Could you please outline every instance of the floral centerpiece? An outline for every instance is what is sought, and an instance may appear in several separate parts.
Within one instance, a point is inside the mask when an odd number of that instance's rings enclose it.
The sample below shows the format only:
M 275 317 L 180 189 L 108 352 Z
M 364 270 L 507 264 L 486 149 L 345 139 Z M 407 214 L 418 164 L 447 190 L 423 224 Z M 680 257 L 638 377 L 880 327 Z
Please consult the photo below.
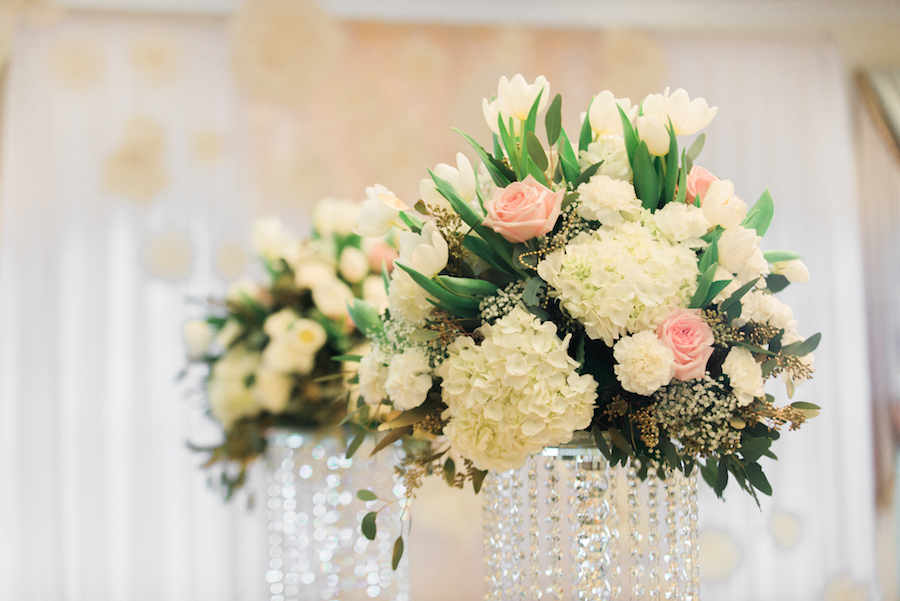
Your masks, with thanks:
M 477 493 L 487 470 L 519 468 L 530 454 L 567 442 L 584 430 L 613 466 L 636 458 L 641 474 L 699 470 L 720 496 L 730 478 L 751 495 L 772 493 L 759 461 L 787 423 L 792 430 L 817 413 L 818 406 L 799 402 L 779 408 L 763 386 L 768 379 L 781 378 L 789 393 L 813 374 L 813 352 L 821 336 L 802 337 L 790 308 L 773 295 L 792 282 L 806 282 L 810 274 L 796 253 L 760 248 L 775 208 L 767 190 L 751 209 L 735 192 L 733 184 L 694 164 L 706 139 L 702 133 L 685 149 L 678 138 L 699 133 L 718 113 L 703 99 L 690 99 L 685 90 L 650 95 L 636 105 L 605 90 L 591 100 L 576 139 L 562 128 L 561 96 L 552 99 L 543 76 L 530 85 L 521 75 L 500 81 L 497 96 L 482 105 L 494 139 L 489 151 L 463 132 L 478 160 L 477 168 L 461 153 L 455 166 L 438 165 L 421 184 L 421 199 L 410 206 L 383 188 L 364 204 L 357 232 L 377 236 L 399 227 L 400 256 L 386 285 L 389 306 L 382 314 L 355 300 L 352 315 L 373 345 L 358 367 L 360 392 L 367 402 L 393 418 L 378 427 L 389 441 L 416 435 L 432 442 L 401 465 L 411 495 L 423 474 L 438 473 L 458 487 L 471 480 Z M 538 133 L 538 117 L 545 111 L 543 132 Z
M 349 385 L 355 363 L 343 362 L 358 356 L 346 356 L 366 343 L 347 313 L 347 303 L 357 297 L 377 307 L 387 306 L 381 274 L 383 264 L 390 263 L 397 253 L 385 240 L 363 239 L 351 231 L 360 204 L 353 201 L 323 200 L 314 209 L 314 232 L 308 240 L 291 236 L 277 218 L 260 219 L 252 228 L 253 241 L 268 276 L 264 284 L 244 280 L 233 285 L 224 300 L 210 299 L 204 303 L 205 317 L 185 323 L 184 336 L 190 366 L 202 367 L 204 396 L 208 403 L 210 415 L 224 431 L 222 443 L 198 450 L 210 453 L 205 466 L 222 465 L 221 482 L 228 496 L 245 481 L 248 465 L 266 450 L 266 437 L 273 428 L 300 429 L 334 433 L 348 415 L 348 405 L 355 400 Z

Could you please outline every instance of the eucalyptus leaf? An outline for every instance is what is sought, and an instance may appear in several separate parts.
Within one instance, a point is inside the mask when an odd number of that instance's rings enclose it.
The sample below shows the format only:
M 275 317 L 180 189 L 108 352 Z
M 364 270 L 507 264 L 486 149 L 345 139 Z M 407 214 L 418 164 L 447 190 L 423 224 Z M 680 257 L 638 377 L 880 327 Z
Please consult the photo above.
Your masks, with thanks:
M 791 403 L 791 407 L 801 410 L 812 410 L 816 411 L 821 410 L 821 407 L 817 405 L 811 403 L 798 401 L 798 402 Z
M 816 349 L 821 339 L 821 333 L 816 333 L 803 341 L 790 344 L 782 347 L 781 352 L 782 354 L 802 357 L 811 353 Z
M 376 522 L 377 516 L 377 512 L 370 512 L 365 515 L 361 521 L 361 532 L 368 540 L 373 541 L 375 540 L 377 532 L 377 527 Z
M 596 446 L 607 460 L 611 460 L 611 451 L 609 445 L 606 440 L 603 431 L 599 426 L 595 425 L 592 429 L 592 433 Z
M 557 94 L 550 104 L 545 117 L 545 124 L 549 146 L 553 146 L 560 137 L 562 120 L 561 109 L 562 98 L 560 94 Z
M 726 460 L 719 461 L 714 491 L 720 498 L 728 483 L 728 470 Z
M 393 546 L 392 565 L 392 570 L 396 571 L 398 567 L 404 552 L 404 541 L 402 536 L 398 536 Z
M 758 463 L 754 463 L 747 464 L 746 469 L 747 477 L 750 483 L 757 489 L 764 494 L 768 496 L 772 496 L 772 488 L 769 482 Z
M 478 470 L 473 468 L 472 477 L 471 475 L 473 486 L 474 491 L 477 495 L 480 491 L 484 480 L 487 474 L 487 471 Z
M 370 454 L 371 457 L 379 451 L 389 446 L 398 440 L 412 433 L 413 427 L 410 425 L 392 430 L 381 439 L 375 446 Z
M 770 292 L 775 293 L 779 292 L 786 288 L 791 283 L 788 279 L 782 275 L 773 273 L 766 276 L 766 286 Z
M 363 490 L 357 491 L 357 498 L 363 501 L 375 501 L 378 499 L 377 495 L 373 492 L 369 490 Z
M 706 137 L 705 133 L 701 133 L 695 140 L 690 147 L 687 153 L 693 161 L 698 157 L 704 146 Z
M 541 143 L 532 130 L 526 133 L 526 142 L 529 155 L 541 172 L 545 172 L 549 166 L 549 162 L 544 149 Z
M 395 418 L 385 423 L 381 424 L 378 428 L 379 431 L 396 430 L 394 429 L 412 425 L 419 422 L 435 410 L 437 406 L 435 402 L 431 401 L 427 401 L 421 405 L 405 411 Z
M 622 433 L 617 428 L 610 427 L 608 430 L 612 443 L 628 455 L 633 455 L 632 447 Z
M 364 429 L 363 431 L 358 432 L 349 445 L 345 454 L 346 458 L 349 459 L 354 455 L 361 445 L 365 438 L 367 433 Z
M 441 335 L 436 330 L 417 328 L 410 333 L 409 337 L 412 342 L 423 343 L 438 339 Z
M 526 304 L 532 306 L 540 307 L 540 293 L 542 289 L 546 288 L 546 283 L 541 278 L 535 277 L 527 279 L 523 295 L 523 299 Z
M 455 463 L 452 458 L 448 457 L 445 462 L 443 466 L 443 471 L 444 477 L 449 486 L 453 486 L 455 482 L 455 478 L 456 474 L 455 469 Z
M 572 184 L 576 190 L 581 184 L 588 182 L 602 165 L 603 161 L 596 163 L 589 166 L 582 172 L 580 174 Z

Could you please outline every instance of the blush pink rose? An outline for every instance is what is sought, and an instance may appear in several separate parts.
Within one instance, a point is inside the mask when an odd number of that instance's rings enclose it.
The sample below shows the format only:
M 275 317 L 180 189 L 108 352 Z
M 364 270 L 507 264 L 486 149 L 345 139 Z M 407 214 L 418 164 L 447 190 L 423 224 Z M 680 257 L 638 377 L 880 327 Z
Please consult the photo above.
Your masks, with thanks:
M 383 266 L 386 266 L 388 272 L 391 272 L 393 268 L 393 260 L 399 256 L 398 252 L 393 248 L 386 244 L 379 242 L 370 248 L 368 252 L 368 257 L 370 269 L 373 273 L 381 273 Z
M 687 184 L 686 201 L 692 204 L 697 196 L 704 197 L 706 194 L 710 185 L 714 182 L 720 179 L 703 168 L 695 165 L 688 174 L 687 179 Z
M 686 309 L 680 308 L 672 311 L 657 328 L 656 334 L 663 344 L 674 352 L 676 368 L 674 378 L 685 381 L 702 377 L 705 373 L 707 363 L 713 351 L 714 335 L 708 324 L 701 318 L 699 309 Z
M 555 192 L 540 183 L 530 175 L 520 182 L 515 182 L 498 191 L 493 198 L 484 204 L 488 214 L 483 223 L 499 234 L 509 242 L 520 243 L 548 233 L 553 229 L 559 216 L 564 191 Z

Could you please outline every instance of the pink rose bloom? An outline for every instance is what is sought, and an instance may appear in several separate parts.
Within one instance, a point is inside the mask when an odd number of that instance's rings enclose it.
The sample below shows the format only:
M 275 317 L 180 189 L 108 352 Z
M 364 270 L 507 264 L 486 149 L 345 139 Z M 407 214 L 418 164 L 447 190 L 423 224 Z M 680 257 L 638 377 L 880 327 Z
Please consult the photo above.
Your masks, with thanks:
M 381 273 L 383 265 L 386 265 L 387 271 L 391 272 L 393 268 L 393 260 L 399 256 L 397 251 L 388 245 L 380 242 L 371 247 L 369 251 L 368 257 L 370 269 L 373 273 Z
M 672 311 L 658 327 L 656 334 L 663 344 L 674 352 L 676 368 L 674 378 L 685 381 L 702 377 L 706 371 L 706 365 L 713 351 L 714 335 L 708 324 L 701 318 L 699 309 L 687 309 L 679 308 Z
M 704 197 L 706 194 L 710 185 L 714 182 L 720 179 L 704 168 L 694 165 L 687 177 L 687 186 L 686 201 L 692 204 L 697 196 Z
M 482 223 L 499 234 L 509 242 L 520 243 L 548 233 L 553 229 L 560 214 L 561 203 L 564 195 L 563 191 L 555 192 L 538 182 L 533 176 L 529 175 L 523 181 L 512 183 L 505 188 L 498 190 L 493 198 L 484 204 L 488 214 Z

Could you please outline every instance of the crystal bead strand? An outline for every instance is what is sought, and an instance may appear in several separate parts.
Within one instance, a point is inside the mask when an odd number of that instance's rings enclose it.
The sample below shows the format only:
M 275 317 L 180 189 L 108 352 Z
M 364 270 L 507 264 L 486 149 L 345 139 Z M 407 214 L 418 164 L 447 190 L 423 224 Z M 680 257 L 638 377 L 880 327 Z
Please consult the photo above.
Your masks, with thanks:
M 500 558 L 500 590 L 508 592 L 512 583 L 513 561 L 513 546 L 514 542 L 511 535 L 513 527 L 512 522 L 512 499 L 511 494 L 512 470 L 500 474 L 499 480 L 502 484 L 498 489 L 500 496 L 497 503 L 501 519 L 497 529 L 498 543 Z
M 578 455 L 575 459 L 572 477 L 568 479 L 569 489 L 569 498 L 571 506 L 569 525 L 570 557 L 574 563 L 572 573 L 575 579 L 575 598 L 580 599 L 590 598 L 590 564 L 588 559 L 591 542 L 593 525 L 590 494 L 587 473 L 585 467 L 585 457 Z
M 666 520 L 667 530 L 665 546 L 666 550 L 663 560 L 665 564 L 664 585 L 664 598 L 668 600 L 676 599 L 678 591 L 677 555 L 678 551 L 678 509 L 676 492 L 678 472 L 673 470 L 665 480 L 666 498 Z
M 512 571 L 513 585 L 511 590 L 514 598 L 525 599 L 524 581 L 525 571 L 525 558 L 522 548 L 525 536 L 523 525 L 523 512 L 527 506 L 523 501 L 523 494 L 522 469 L 511 470 L 510 490 L 512 530 L 511 534 L 512 554 Z
M 679 474 L 679 532 L 680 546 L 679 563 L 680 567 L 679 574 L 679 587 L 681 591 L 680 599 L 687 601 L 693 601 L 690 596 L 691 586 L 691 539 L 689 515 L 690 511 L 689 502 L 688 478 Z
M 584 458 L 579 457 L 581 464 L 575 479 L 581 483 L 578 499 L 579 509 L 575 523 L 576 532 L 573 536 L 574 551 L 572 556 L 577 566 L 578 591 L 577 600 L 601 599 L 606 600 L 611 599 L 611 589 L 608 581 L 609 571 L 609 531 L 607 525 L 609 514 L 609 501 L 607 496 L 609 471 L 608 463 L 590 457 Z
M 547 590 L 547 595 L 552 599 L 561 599 L 563 594 L 562 587 L 561 510 L 560 502 L 559 483 L 560 477 L 558 463 L 556 457 L 548 457 L 545 465 L 547 473 L 547 483 L 548 489 L 547 498 L 549 531 L 547 535 L 549 558 L 547 574 L 550 580 Z
M 495 538 L 500 519 L 495 510 L 496 489 L 499 485 L 499 475 L 489 472 L 485 478 L 482 489 L 483 539 L 484 555 L 487 560 L 484 575 L 484 584 L 485 600 L 490 601 L 494 599 L 499 599 L 499 589 L 496 582 L 499 568 L 495 544 Z
M 643 576 L 644 571 L 640 511 L 638 488 L 640 484 L 636 468 L 640 464 L 633 459 L 627 471 L 627 502 L 629 515 L 628 520 L 629 526 L 628 530 L 629 548 L 629 570 L 631 594 L 631 599 L 641 599 L 644 593 Z
M 700 597 L 699 535 L 699 526 L 698 479 L 696 468 L 690 477 L 688 484 L 689 494 L 689 506 L 690 512 L 689 516 L 690 526 L 691 550 L 691 581 L 692 597 L 693 601 L 699 601 Z
M 620 552 L 620 543 L 618 526 L 619 522 L 619 501 L 618 490 L 619 468 L 611 467 L 609 475 L 609 484 L 607 496 L 609 500 L 609 557 L 608 562 L 609 568 L 608 578 L 612 599 L 620 599 L 621 591 L 619 558 Z
M 539 507 L 538 503 L 537 462 L 534 456 L 529 456 L 526 462 L 528 483 L 527 488 L 527 498 L 529 510 L 528 526 L 530 546 L 529 550 L 530 556 L 530 567 L 529 571 L 530 585 L 530 599 L 537 600 L 542 598 L 542 591 L 540 583 L 540 548 L 539 544 L 540 536 Z
M 647 479 L 648 500 L 647 498 L 648 513 L 647 526 L 648 526 L 647 543 L 648 549 L 647 562 L 649 566 L 649 596 L 652 601 L 657 601 L 660 596 L 659 567 L 659 543 L 658 536 L 659 530 L 658 507 L 658 480 L 655 472 L 651 469 Z

